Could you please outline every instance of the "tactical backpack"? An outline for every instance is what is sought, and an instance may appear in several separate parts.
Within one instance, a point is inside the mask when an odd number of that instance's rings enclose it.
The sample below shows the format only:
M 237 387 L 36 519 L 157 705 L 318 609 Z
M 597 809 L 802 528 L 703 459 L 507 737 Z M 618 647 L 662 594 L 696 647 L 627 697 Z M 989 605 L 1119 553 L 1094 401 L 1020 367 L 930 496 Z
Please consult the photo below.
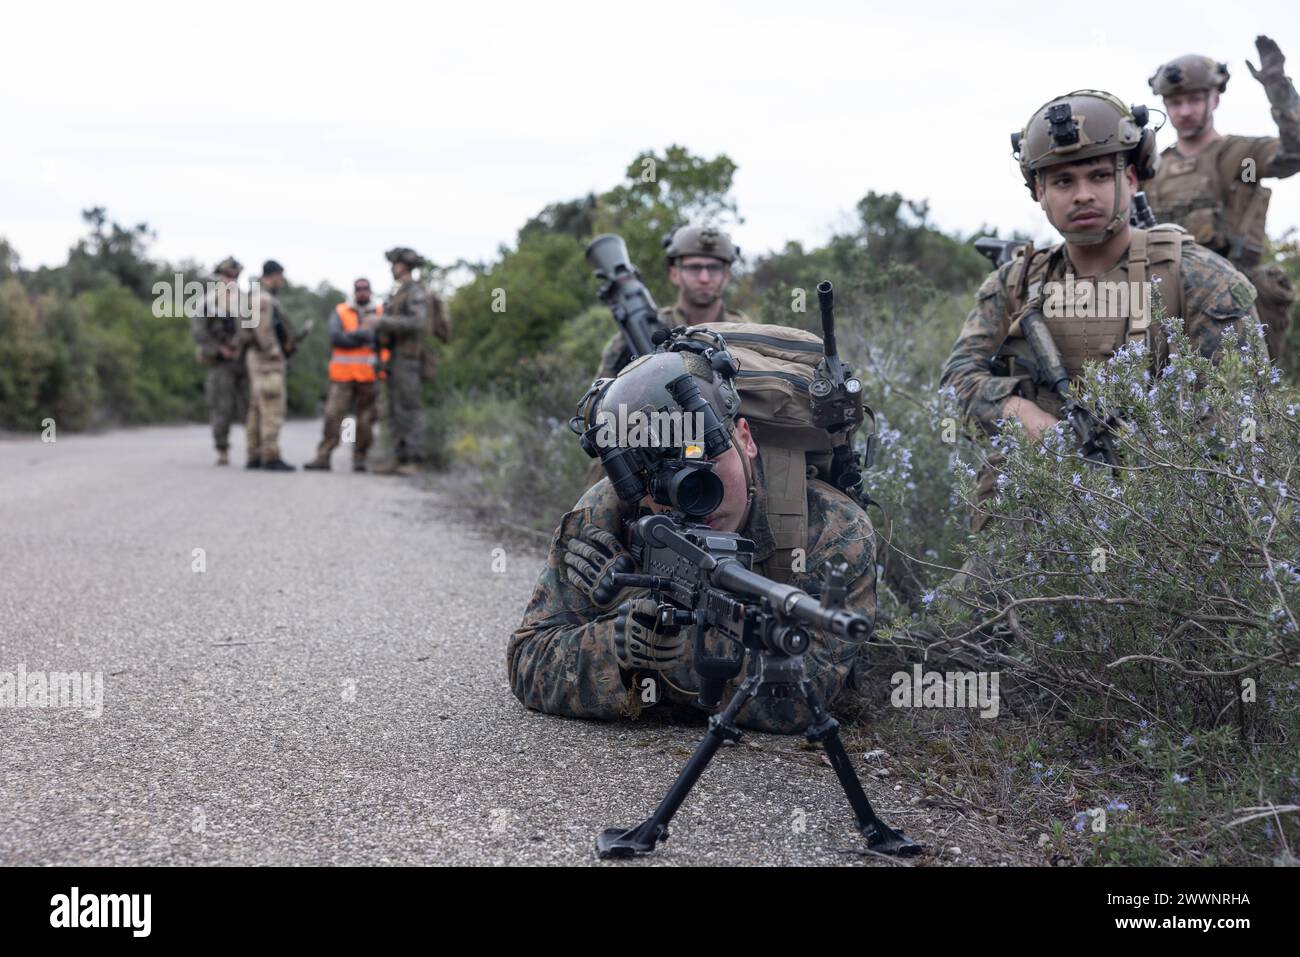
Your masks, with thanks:
M 747 420 L 759 450 L 766 487 L 769 519 L 778 551 L 767 574 L 779 581 L 790 582 L 794 549 L 807 549 L 807 483 L 810 478 L 832 484 L 832 449 L 845 443 L 846 434 L 829 432 L 815 424 L 810 389 L 816 370 L 824 355 L 822 338 L 811 332 L 785 326 L 730 322 L 715 322 L 689 327 L 687 337 L 698 337 L 702 329 L 723 336 L 728 351 L 740 366 L 734 382 L 741 399 L 739 415 Z M 866 465 L 871 466 L 875 444 L 875 416 L 864 404 L 864 424 L 867 420 Z

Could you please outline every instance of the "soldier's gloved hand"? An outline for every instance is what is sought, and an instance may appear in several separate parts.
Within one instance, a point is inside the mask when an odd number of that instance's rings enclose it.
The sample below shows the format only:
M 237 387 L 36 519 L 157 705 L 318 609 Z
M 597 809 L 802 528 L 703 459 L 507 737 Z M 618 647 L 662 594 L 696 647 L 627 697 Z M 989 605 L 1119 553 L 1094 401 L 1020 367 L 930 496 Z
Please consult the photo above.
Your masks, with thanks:
M 583 525 L 578 537 L 569 540 L 564 558 L 568 580 L 584 594 L 598 609 L 605 610 L 614 606 L 627 590 L 615 588 L 608 578 L 614 573 L 630 573 L 636 570 L 634 562 L 614 535 L 591 524 Z
M 685 634 L 679 626 L 660 624 L 660 611 L 672 606 L 661 606 L 653 599 L 642 598 L 623 603 L 615 620 L 613 641 L 616 656 L 623 668 L 633 671 L 641 670 L 667 671 L 672 669 L 686 653 L 688 646 Z
M 1248 59 L 1246 63 L 1253 76 L 1262 83 L 1281 78 L 1285 76 L 1284 68 L 1285 58 L 1276 42 L 1264 35 L 1258 35 L 1255 40 L 1260 59 L 1260 67 L 1258 71 Z

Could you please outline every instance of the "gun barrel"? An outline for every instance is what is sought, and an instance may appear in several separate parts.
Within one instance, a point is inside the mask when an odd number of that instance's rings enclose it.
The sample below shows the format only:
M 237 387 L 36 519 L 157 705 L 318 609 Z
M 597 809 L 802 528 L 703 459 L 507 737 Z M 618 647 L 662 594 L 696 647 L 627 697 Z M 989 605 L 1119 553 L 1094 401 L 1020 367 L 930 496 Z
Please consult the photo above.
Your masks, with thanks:
M 816 288 L 821 316 L 823 335 L 824 354 L 828 357 L 836 357 L 838 353 L 834 327 L 834 300 L 833 285 L 828 279 L 819 283 Z
M 873 624 L 870 618 L 862 614 L 841 609 L 829 609 L 822 606 L 819 601 L 801 589 L 773 581 L 746 568 L 737 561 L 730 560 L 719 563 L 710 575 L 711 581 L 718 587 L 757 599 L 765 599 L 781 612 L 811 627 L 830 631 L 845 638 L 857 641 L 866 640 L 870 635 Z

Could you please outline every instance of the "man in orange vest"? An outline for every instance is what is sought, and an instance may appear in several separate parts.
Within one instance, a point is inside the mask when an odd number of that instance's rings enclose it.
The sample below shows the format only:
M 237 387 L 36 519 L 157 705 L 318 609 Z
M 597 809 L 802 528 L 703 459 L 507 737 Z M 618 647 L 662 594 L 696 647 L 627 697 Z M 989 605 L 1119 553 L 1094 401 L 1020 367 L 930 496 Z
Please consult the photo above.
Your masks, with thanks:
M 330 339 L 332 351 L 329 367 L 329 387 L 325 411 L 324 436 L 314 460 L 304 465 L 305 469 L 330 470 L 330 454 L 340 444 L 342 419 L 351 412 L 355 417 L 355 442 L 353 452 L 353 471 L 366 471 L 365 460 L 371 443 L 377 393 L 374 340 L 375 326 L 382 313 L 382 305 L 373 302 L 369 280 L 362 278 L 355 281 L 353 298 L 336 306 L 329 319 Z

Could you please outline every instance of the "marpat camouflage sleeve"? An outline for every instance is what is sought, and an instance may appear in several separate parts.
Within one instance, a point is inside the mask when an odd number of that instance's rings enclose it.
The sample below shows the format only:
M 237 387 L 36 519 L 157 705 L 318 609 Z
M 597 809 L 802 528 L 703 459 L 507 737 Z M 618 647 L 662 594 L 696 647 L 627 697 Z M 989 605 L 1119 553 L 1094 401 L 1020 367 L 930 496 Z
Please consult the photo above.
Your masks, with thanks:
M 607 481 L 595 484 L 563 518 L 552 541 L 546 565 L 536 585 L 520 625 L 509 641 L 507 652 L 508 675 L 513 693 L 526 707 L 546 713 L 611 721 L 629 712 L 629 691 L 613 649 L 614 610 L 603 614 L 566 578 L 563 561 L 566 541 L 577 536 L 584 524 L 593 524 L 621 537 L 617 497 Z
M 1259 318 L 1253 305 L 1256 293 L 1249 280 L 1225 259 L 1199 245 L 1189 244 L 1183 250 L 1181 266 L 1184 308 L 1184 329 L 1204 357 L 1210 357 L 1218 352 L 1224 333 L 1236 329 L 1237 321 L 1247 316 Z
M 963 410 L 989 431 L 996 431 L 995 421 L 1003 417 L 1001 408 L 1007 397 L 1015 391 L 1018 379 L 993 375 L 991 362 L 1005 339 L 1010 326 L 1005 283 L 1011 264 L 1007 264 L 988 276 L 977 292 L 977 301 L 967 318 L 942 373 L 941 387 L 952 385 Z
M 1260 176 L 1282 178 L 1290 176 L 1300 171 L 1300 97 L 1290 79 L 1284 76 L 1264 84 L 1270 102 L 1272 115 L 1278 127 L 1279 134 L 1276 151 L 1262 164 Z

